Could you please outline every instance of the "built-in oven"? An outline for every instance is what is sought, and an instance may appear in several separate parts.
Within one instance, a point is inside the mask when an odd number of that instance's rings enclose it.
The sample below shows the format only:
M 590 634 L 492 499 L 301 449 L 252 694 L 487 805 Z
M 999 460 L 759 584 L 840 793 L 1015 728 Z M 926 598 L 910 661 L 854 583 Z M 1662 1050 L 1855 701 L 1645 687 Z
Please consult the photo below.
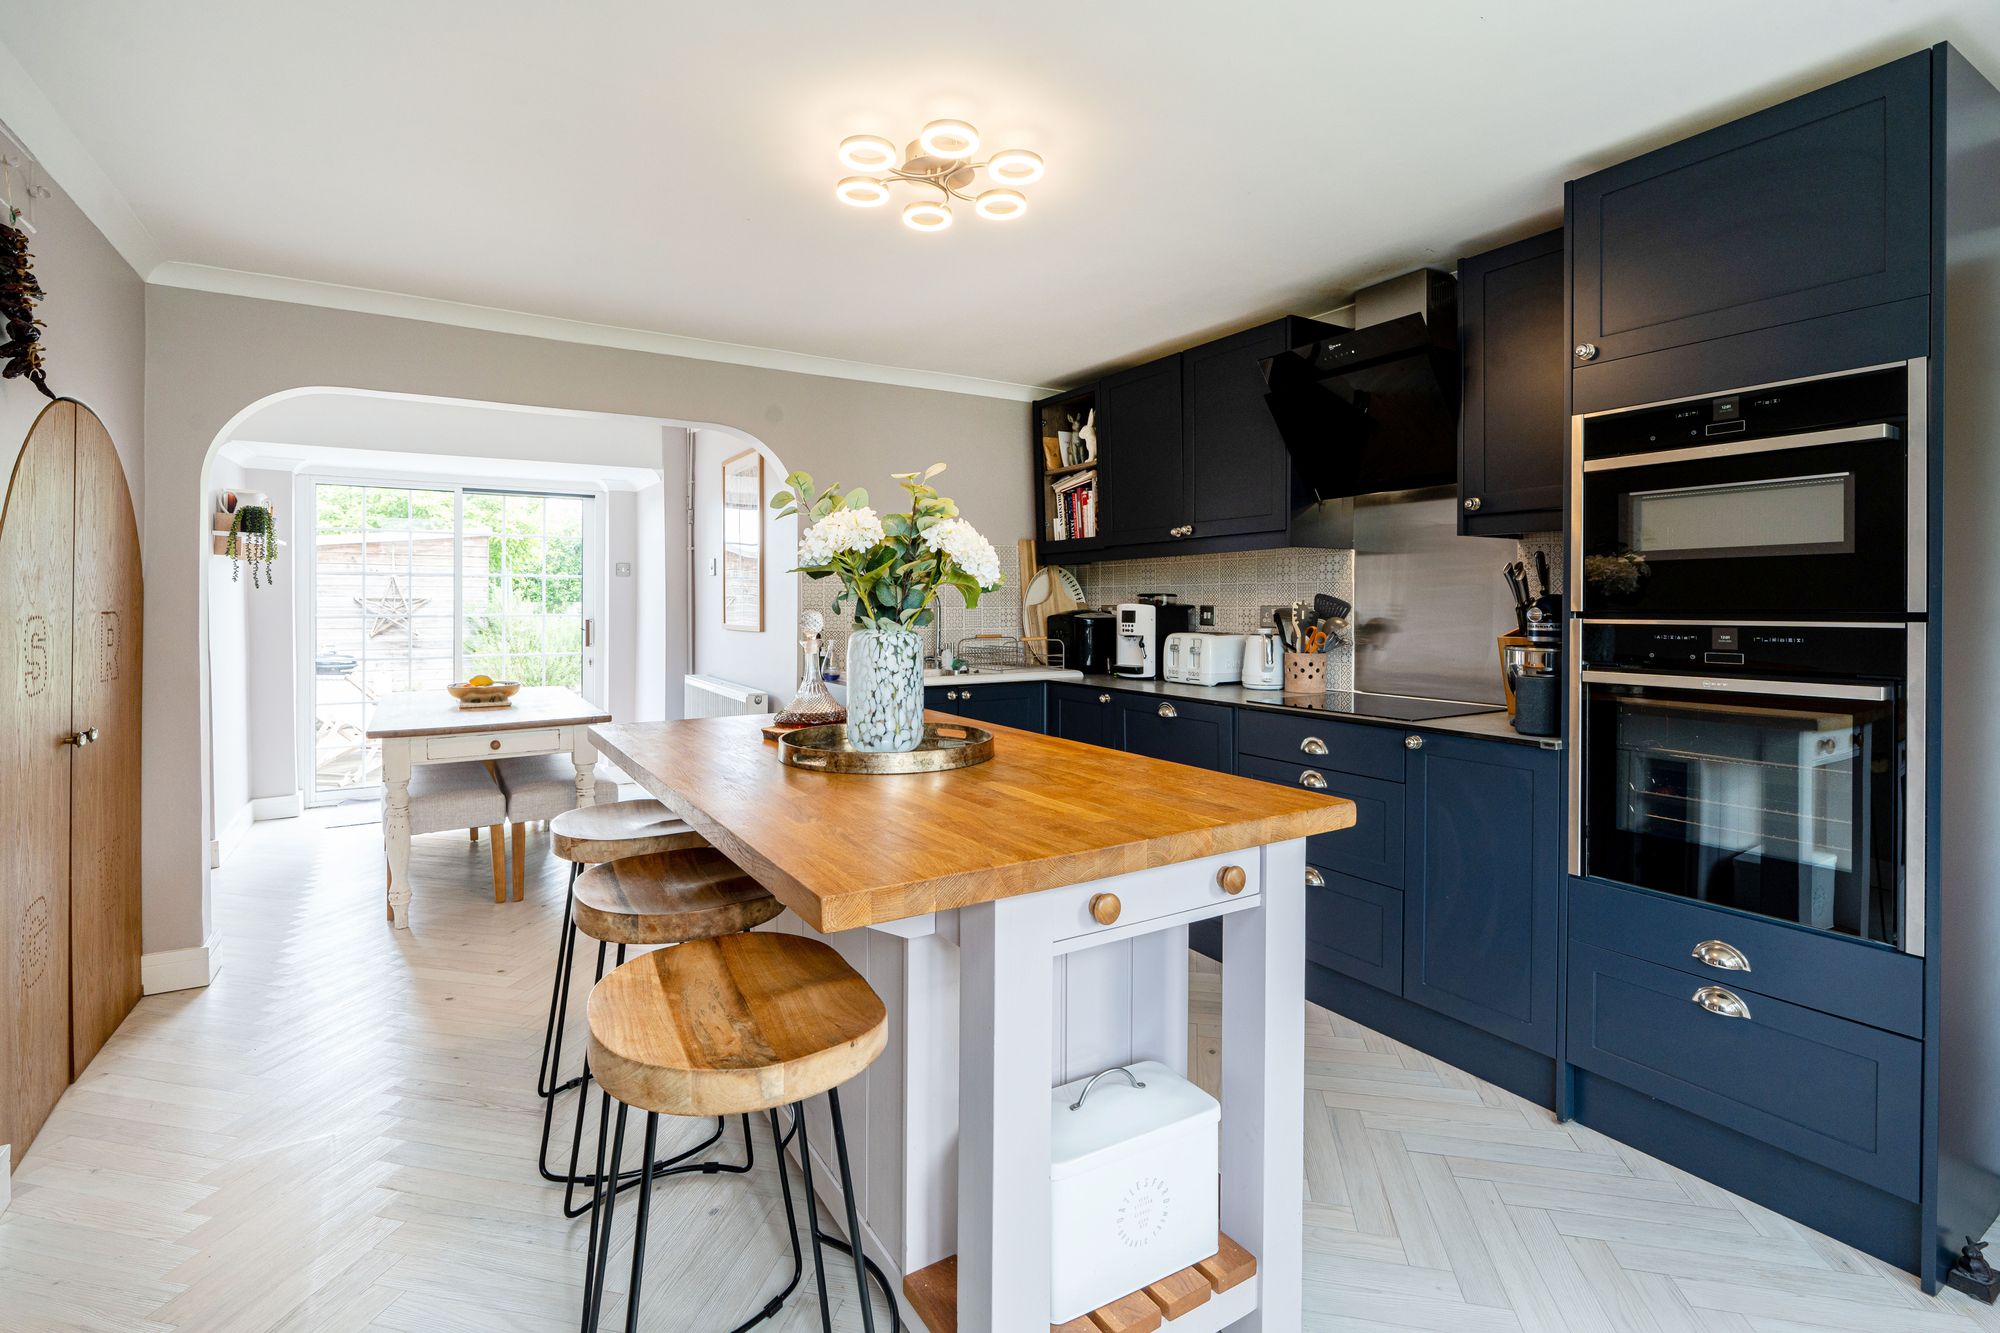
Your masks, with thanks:
M 1925 611 L 1925 478 L 1921 446 L 1926 385 L 1922 360 L 1579 417 L 1573 421 L 1573 549 L 1570 587 L 1580 590 L 1576 609 L 1582 614 L 1798 619 L 1900 617 Z
M 1921 807 L 1922 681 L 1922 628 L 1899 624 L 1729 623 L 1628 620 L 1573 621 L 1570 686 L 1574 723 L 1570 773 L 1571 873 L 1674 895 L 1918 953 L 1923 951 L 1921 837 L 1911 838 L 1908 811 Z

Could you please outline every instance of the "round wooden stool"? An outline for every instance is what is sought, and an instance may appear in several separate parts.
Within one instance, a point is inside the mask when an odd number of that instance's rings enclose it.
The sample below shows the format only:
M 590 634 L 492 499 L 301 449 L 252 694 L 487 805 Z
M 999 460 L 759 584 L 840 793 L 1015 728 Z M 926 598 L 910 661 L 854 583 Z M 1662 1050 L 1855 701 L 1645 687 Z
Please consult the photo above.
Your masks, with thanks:
M 564 1215 L 579 1216 L 590 1206 L 578 1198 L 578 1187 L 594 1187 L 594 1177 L 578 1174 L 592 1073 L 587 1057 L 579 1075 L 559 1083 L 563 1036 L 560 1018 L 566 1009 L 578 935 L 598 941 L 594 981 L 605 974 L 608 948 L 616 947 L 616 964 L 624 964 L 628 946 L 677 944 L 745 931 L 776 918 L 784 909 L 768 892 L 715 849 L 703 845 L 660 851 L 595 865 L 579 874 L 572 887 L 552 1013 L 553 1030 L 544 1081 L 553 1090 L 546 1096 L 538 1169 L 545 1179 L 565 1184 Z M 578 1096 L 569 1163 L 565 1171 L 553 1170 L 546 1159 L 558 1094 L 574 1089 Z M 715 1145 L 725 1128 L 719 1118 L 712 1135 L 690 1149 L 652 1165 L 656 1174 L 673 1174 L 681 1163 Z M 704 1161 L 680 1170 L 710 1172 L 747 1172 L 753 1163 L 748 1116 L 744 1117 L 745 1162 L 740 1167 Z M 635 1175 L 620 1180 L 620 1189 L 637 1182 Z
M 886 1009 L 877 994 L 835 951 L 820 941 L 778 933 L 744 933 L 697 941 L 645 955 L 614 970 L 593 988 L 588 1002 L 589 1061 L 604 1092 L 587 1259 L 583 1328 L 596 1329 L 609 1259 L 617 1187 L 605 1188 L 621 1160 L 628 1109 L 645 1111 L 644 1161 L 654 1156 L 659 1115 L 726 1117 L 766 1112 L 775 1146 L 795 1266 L 789 1283 L 737 1332 L 776 1314 L 802 1278 L 803 1261 L 783 1147 L 797 1134 L 824 1331 L 832 1333 L 822 1248 L 828 1244 L 853 1256 L 866 1329 L 874 1333 L 873 1304 L 867 1293 L 870 1272 L 882 1286 L 897 1329 L 901 1319 L 885 1276 L 860 1253 L 860 1229 L 837 1088 L 866 1069 L 886 1046 Z M 851 1245 L 819 1231 L 805 1101 L 827 1096 Z M 637 1330 L 652 1174 L 642 1169 L 625 1328 Z M 792 1128 L 781 1130 L 779 1107 L 791 1107 Z M 608 1124 L 612 1100 L 618 1104 L 615 1128 Z
M 558 940 L 558 968 L 554 978 L 536 1093 L 546 1099 L 577 1085 L 575 1081 L 556 1086 L 561 1047 L 560 1018 L 565 1011 L 574 947 L 572 927 L 573 889 L 582 867 L 627 857 L 705 846 L 705 841 L 658 800 L 640 799 L 570 809 L 555 816 L 550 825 L 553 854 L 571 864 Z M 547 1119 L 545 1115 L 544 1152 L 546 1148 Z M 554 1179 L 544 1165 L 543 1176 Z

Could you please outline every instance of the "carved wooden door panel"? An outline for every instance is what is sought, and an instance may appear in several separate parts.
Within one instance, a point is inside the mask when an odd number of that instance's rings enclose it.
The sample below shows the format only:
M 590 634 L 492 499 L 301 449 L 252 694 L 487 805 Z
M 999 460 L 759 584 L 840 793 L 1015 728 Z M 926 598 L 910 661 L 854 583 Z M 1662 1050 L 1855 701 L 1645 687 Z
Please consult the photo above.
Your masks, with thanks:
M 76 418 L 72 710 L 73 729 L 96 732 L 91 744 L 74 750 L 70 773 L 70 912 L 72 1076 L 79 1075 L 134 1006 L 140 995 L 139 833 L 141 581 L 139 538 L 123 469 L 102 421 L 80 406 Z
M 4 612 L 6 671 L 0 675 L 0 793 L 4 793 L 8 833 L 0 841 L 0 945 L 5 949 L 6 1021 L 0 1025 L 0 1142 L 11 1142 L 16 1165 L 70 1079 L 70 786 L 72 715 L 72 589 L 76 404 L 60 401 L 46 408 L 33 426 L 16 464 L 0 524 L 0 612 Z

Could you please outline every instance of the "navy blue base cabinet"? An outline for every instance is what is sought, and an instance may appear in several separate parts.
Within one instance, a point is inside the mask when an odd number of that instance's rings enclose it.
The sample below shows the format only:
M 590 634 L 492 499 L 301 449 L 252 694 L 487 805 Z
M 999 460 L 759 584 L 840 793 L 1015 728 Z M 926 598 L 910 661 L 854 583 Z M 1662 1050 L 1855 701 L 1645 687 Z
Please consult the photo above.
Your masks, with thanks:
M 926 708 L 956 714 L 971 722 L 988 723 L 1039 732 L 1045 730 L 1045 686 L 1039 682 L 1001 682 L 997 683 L 932 686 L 926 688 Z
M 1115 721 L 1114 694 L 1101 688 L 1057 682 L 1048 685 L 1047 730 L 1050 735 L 1089 744 L 1115 748 L 1117 743 Z

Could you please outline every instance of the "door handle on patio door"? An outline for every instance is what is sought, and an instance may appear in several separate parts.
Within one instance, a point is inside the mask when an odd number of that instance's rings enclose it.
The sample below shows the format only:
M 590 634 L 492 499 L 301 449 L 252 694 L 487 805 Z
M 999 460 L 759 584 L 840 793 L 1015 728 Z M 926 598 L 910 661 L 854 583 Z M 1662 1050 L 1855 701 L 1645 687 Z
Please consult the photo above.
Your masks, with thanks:
M 594 619 L 586 617 L 583 622 L 583 647 L 587 649 L 593 646 L 594 638 Z

